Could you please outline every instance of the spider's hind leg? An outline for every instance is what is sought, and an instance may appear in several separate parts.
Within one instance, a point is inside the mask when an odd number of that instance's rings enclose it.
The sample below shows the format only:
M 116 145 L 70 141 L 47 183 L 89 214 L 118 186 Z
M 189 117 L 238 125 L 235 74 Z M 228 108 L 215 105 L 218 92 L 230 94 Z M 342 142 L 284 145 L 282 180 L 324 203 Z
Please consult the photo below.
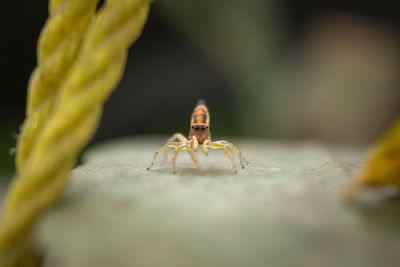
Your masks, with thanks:
M 180 133 L 176 133 L 170 137 L 167 141 L 167 143 L 169 143 L 173 142 L 177 140 L 182 143 L 187 143 L 188 141 L 189 140 Z
M 173 173 L 176 173 L 176 159 L 178 155 L 179 151 L 186 150 L 187 148 L 187 144 L 185 143 L 183 144 L 182 144 L 177 147 L 176 147 L 173 158 L 172 159 L 172 167 Z

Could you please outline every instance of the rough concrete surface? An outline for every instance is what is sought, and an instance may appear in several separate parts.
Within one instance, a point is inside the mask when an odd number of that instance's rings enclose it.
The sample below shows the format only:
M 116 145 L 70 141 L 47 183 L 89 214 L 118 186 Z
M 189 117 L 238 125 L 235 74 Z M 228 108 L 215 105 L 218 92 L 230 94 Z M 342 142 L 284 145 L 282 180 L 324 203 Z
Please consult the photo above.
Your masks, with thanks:
M 324 145 L 316 142 L 290 143 L 258 141 L 234 140 L 251 164 L 234 175 L 228 159 L 221 150 L 211 150 L 208 158 L 198 151 L 196 155 L 204 169 L 203 175 L 196 169 L 185 151 L 179 154 L 177 162 L 177 174 L 173 174 L 170 166 L 171 152 L 166 162 L 162 154 L 151 171 L 146 170 L 155 150 L 163 144 L 163 138 L 135 138 L 117 140 L 93 148 L 84 155 L 84 163 L 73 171 L 70 184 L 61 202 L 45 214 L 36 226 L 35 239 L 46 252 L 46 266 L 57 267 L 148 266 L 178 267 L 217 266 L 356 266 L 400 266 L 399 203 L 374 203 L 363 206 L 345 205 L 339 198 L 361 161 L 364 150 Z

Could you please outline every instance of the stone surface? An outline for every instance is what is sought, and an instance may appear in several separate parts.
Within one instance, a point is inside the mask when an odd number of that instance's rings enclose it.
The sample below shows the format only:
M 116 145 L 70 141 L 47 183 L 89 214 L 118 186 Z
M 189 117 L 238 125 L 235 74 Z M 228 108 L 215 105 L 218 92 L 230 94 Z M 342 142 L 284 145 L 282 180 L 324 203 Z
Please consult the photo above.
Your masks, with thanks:
M 223 151 L 213 150 L 207 158 L 200 151 L 196 154 L 204 168 L 203 174 L 196 169 L 185 151 L 179 154 L 177 162 L 177 175 L 172 173 L 170 164 L 171 154 L 165 163 L 162 154 L 151 171 L 146 170 L 155 150 L 162 145 L 163 138 L 137 138 L 118 140 L 93 148 L 84 155 L 84 164 L 73 171 L 69 187 L 60 203 L 41 218 L 36 228 L 35 239 L 46 252 L 46 265 L 53 267 L 152 266 L 174 267 L 219 266 L 364 266 L 397 266 L 400 261 L 399 204 L 395 201 L 358 206 L 345 205 L 340 198 L 341 192 L 361 162 L 363 150 L 323 145 L 315 142 L 289 143 L 258 141 L 234 140 L 251 164 L 235 175 Z

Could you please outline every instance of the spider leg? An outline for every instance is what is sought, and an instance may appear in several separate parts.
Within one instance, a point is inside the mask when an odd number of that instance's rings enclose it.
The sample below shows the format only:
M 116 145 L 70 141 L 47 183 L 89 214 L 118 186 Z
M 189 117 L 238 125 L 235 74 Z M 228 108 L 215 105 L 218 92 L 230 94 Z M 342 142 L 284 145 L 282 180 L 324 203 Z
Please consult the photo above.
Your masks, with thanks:
M 186 146 L 188 152 L 191 157 L 192 160 L 198 169 L 201 171 L 202 169 L 198 161 L 193 152 L 193 151 L 192 147 L 199 143 L 197 143 L 197 141 L 196 137 L 194 135 L 193 139 L 188 142 Z
M 187 143 L 188 141 L 189 140 L 180 133 L 176 133 L 170 137 L 167 141 L 167 143 L 170 143 L 177 140 L 182 143 Z
M 235 153 L 239 156 L 240 162 L 243 169 L 244 169 L 244 164 L 248 164 L 249 162 L 244 158 L 242 154 L 234 145 L 229 142 L 224 140 L 219 140 L 221 141 L 216 141 L 213 143 L 218 143 L 224 146 L 229 148 Z
M 182 144 L 177 147 L 176 147 L 173 158 L 172 159 L 172 165 L 173 173 L 177 172 L 176 171 L 176 159 L 178 155 L 179 151 L 186 150 L 187 148 L 187 144 L 185 143 L 183 144 Z
M 237 173 L 236 164 L 235 166 L 234 160 L 232 156 L 229 152 L 227 148 L 222 144 L 218 142 L 213 142 L 209 140 L 205 141 L 206 145 L 207 146 L 214 149 L 222 149 L 230 160 L 235 173 Z
M 208 156 L 207 142 L 211 141 L 210 140 L 206 140 L 203 144 L 202 149 L 203 147 L 203 151 L 206 156 Z
M 156 159 L 158 155 L 164 151 L 168 148 L 171 147 L 175 148 L 179 146 L 180 145 L 182 144 L 179 142 L 171 142 L 173 143 L 169 143 L 165 144 L 165 145 L 155 152 L 153 159 L 151 163 L 147 169 L 148 170 L 153 166 Z
M 192 140 L 192 146 L 194 151 L 196 152 L 198 148 L 198 141 L 196 137 L 197 136 L 193 136 L 191 142 Z
M 188 139 L 180 133 L 176 133 L 170 137 L 167 141 L 167 144 L 173 142 L 177 140 L 178 141 L 182 143 L 187 143 L 188 141 Z M 164 162 L 167 158 L 168 154 L 168 149 L 165 154 L 164 152 Z

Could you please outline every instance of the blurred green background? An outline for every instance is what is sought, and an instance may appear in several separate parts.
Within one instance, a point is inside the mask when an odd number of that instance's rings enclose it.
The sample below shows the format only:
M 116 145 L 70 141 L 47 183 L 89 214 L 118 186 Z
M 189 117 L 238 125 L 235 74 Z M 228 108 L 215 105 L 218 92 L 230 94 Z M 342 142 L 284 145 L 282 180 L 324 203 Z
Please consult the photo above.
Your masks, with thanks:
M 400 77 L 397 72 L 400 66 L 399 16 L 396 2 L 362 1 L 297 1 L 293 0 L 279 1 L 266 0 L 226 1 L 163 0 L 154 2 L 148 22 L 141 37 L 131 50 L 124 78 L 105 106 L 102 123 L 93 143 L 127 135 L 187 133 L 192 110 L 197 100 L 201 98 L 207 101 L 211 114 L 212 134 L 217 137 L 239 137 L 291 139 L 315 139 L 334 143 L 363 144 L 370 142 L 389 126 L 391 121 L 400 113 Z M 1 54 L 2 77 L 0 81 L 3 92 L 0 105 L 0 177 L 10 177 L 13 172 L 13 157 L 9 155 L 9 149 L 15 146 L 14 136 L 23 122 L 28 79 L 36 63 L 35 54 L 37 39 L 47 17 L 47 0 L 24 2 L 8 1 L 3 4 Z

